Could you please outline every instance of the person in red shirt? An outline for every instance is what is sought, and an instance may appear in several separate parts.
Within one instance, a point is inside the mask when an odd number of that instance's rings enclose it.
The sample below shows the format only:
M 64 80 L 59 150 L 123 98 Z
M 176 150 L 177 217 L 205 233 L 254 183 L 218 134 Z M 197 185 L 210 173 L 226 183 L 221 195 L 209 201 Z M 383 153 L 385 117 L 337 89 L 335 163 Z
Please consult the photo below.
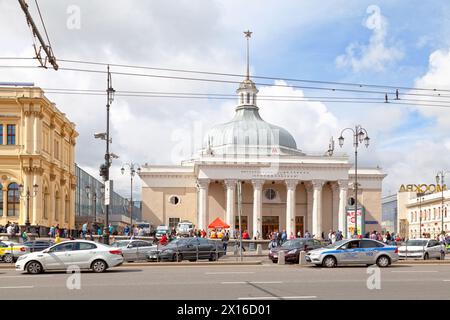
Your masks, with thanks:
M 242 235 L 242 239 L 247 239 L 245 240 L 250 239 L 249 235 L 247 231 L 248 230 L 245 230 Z
M 167 238 L 166 234 L 163 234 L 160 240 L 160 244 L 162 245 L 166 245 L 167 243 Z

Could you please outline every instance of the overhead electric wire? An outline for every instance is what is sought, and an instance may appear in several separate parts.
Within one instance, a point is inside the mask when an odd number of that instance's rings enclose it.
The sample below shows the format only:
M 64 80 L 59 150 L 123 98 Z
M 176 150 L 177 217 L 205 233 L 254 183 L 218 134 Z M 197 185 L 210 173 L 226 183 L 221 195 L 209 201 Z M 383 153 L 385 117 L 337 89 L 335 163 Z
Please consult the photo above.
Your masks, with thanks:
M 429 91 L 438 92 L 436 91 L 450 92 L 450 89 L 422 88 L 399 86 L 386 85 L 372 84 L 358 83 L 314 80 L 290 78 L 270 76 L 264 76 L 252 75 L 251 78 L 270 80 L 281 80 L 295 82 L 299 82 L 323 84 L 328 84 L 348 86 L 368 87 L 379 88 L 397 89 L 408 90 Z M 87 61 L 79 60 L 59 59 L 59 61 L 72 63 L 107 66 L 107 65 L 125 68 L 145 69 L 154 70 L 175 72 L 200 74 L 215 75 L 244 78 L 245 74 L 228 73 L 224 73 L 205 71 L 183 69 L 167 68 L 144 66 L 98 62 Z
M 40 9 L 38 2 L 38 0 L 35 0 L 35 2 L 37 9 L 41 22 L 42 25 L 44 29 L 49 46 L 50 47 L 52 47 L 51 44 L 47 31 L 42 15 Z
M 332 81 L 314 80 L 290 78 L 270 76 L 264 76 L 252 75 L 252 78 L 270 80 L 280 80 L 294 82 L 300 82 L 322 84 L 326 84 L 346 86 L 376 88 L 385 88 L 395 90 L 401 89 L 402 90 L 419 91 L 446 92 L 450 92 L 450 89 L 424 88 L 388 85 L 372 84 L 360 83 L 342 82 Z M 58 59 L 58 61 L 72 63 L 92 65 L 106 66 L 108 65 L 122 68 L 143 69 L 174 72 L 185 73 L 189 73 L 221 76 L 238 77 L 242 78 L 246 76 L 243 74 L 229 73 L 225 73 L 205 71 L 182 69 L 144 66 L 110 63 L 78 60 L 62 59 Z M 67 70 L 76 68 L 66 68 Z M 88 72 L 94 72 L 96 71 L 90 70 Z M 439 93 L 438 96 L 442 96 Z

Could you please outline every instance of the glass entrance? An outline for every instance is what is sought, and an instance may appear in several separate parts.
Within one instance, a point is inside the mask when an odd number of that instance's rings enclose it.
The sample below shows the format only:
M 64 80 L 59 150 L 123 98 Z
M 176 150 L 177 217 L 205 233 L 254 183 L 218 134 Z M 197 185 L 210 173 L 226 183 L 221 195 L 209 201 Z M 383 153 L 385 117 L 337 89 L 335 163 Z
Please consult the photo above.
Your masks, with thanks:
M 302 216 L 296 216 L 295 219 L 295 235 L 296 237 L 299 231 L 301 233 L 301 237 L 304 237 L 304 217 Z
M 262 219 L 262 235 L 263 239 L 269 239 L 270 237 L 270 233 L 280 231 L 279 228 L 279 217 L 277 216 L 263 216 Z

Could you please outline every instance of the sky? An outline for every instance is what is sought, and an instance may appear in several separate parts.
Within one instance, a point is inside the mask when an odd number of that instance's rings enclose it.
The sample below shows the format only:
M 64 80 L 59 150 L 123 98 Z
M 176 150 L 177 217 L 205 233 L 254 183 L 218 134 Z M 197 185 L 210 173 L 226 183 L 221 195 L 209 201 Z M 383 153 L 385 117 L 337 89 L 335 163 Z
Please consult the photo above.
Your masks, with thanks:
M 361 0 L 317 1 L 242 1 L 166 0 L 113 2 L 104 0 L 38 0 L 56 59 L 78 60 L 244 74 L 246 61 L 246 46 L 243 30 L 254 31 L 250 43 L 250 71 L 252 75 L 286 78 L 385 85 L 396 87 L 450 89 L 450 3 L 446 1 L 367 1 Z M 360 124 L 368 131 L 371 141 L 369 148 L 359 148 L 359 166 L 380 166 L 387 175 L 383 183 L 383 195 L 395 193 L 401 184 L 433 183 L 437 171 L 449 168 L 450 139 L 448 129 L 450 122 L 450 109 L 427 106 L 401 105 L 381 103 L 341 103 L 317 101 L 311 97 L 358 97 L 362 94 L 318 91 L 297 87 L 306 84 L 279 80 L 270 80 L 259 86 L 259 95 L 298 95 L 315 100 L 302 102 L 259 101 L 262 119 L 288 130 L 296 140 L 298 148 L 307 153 L 321 153 L 327 150 L 330 137 L 337 139 L 342 129 Z M 112 151 L 121 157 L 113 162 L 111 176 L 119 193 L 129 197 L 129 176 L 119 173 L 123 163 L 178 164 L 192 155 L 201 145 L 205 132 L 215 124 L 229 121 L 234 114 L 235 101 L 208 99 L 183 99 L 124 97 L 117 96 L 111 106 Z M 93 138 L 93 133 L 105 131 L 106 119 L 105 97 L 101 96 L 46 93 L 47 97 L 76 124 L 79 135 L 75 159 L 79 165 L 98 178 L 98 167 L 103 160 L 104 143 Z M 104 74 L 35 68 L 0 68 L 0 81 L 33 82 L 41 88 L 106 89 L 106 79 Z M 13 0 L 0 0 L 0 57 L 34 57 L 33 38 L 18 3 Z M 114 90 L 235 94 L 237 84 L 233 84 L 113 75 Z M 343 149 L 336 144 L 336 152 L 346 152 L 353 162 L 351 138 L 347 133 Z M 0 65 L 38 65 L 34 60 L 0 60 Z M 85 66 L 59 61 L 60 67 L 105 70 L 103 66 Z M 165 72 L 112 67 L 112 71 L 169 74 Z M 34 20 L 40 22 L 34 1 L 28 1 Z M 140 184 L 137 178 L 135 192 L 140 193 Z M 402 89 L 401 93 L 419 92 Z

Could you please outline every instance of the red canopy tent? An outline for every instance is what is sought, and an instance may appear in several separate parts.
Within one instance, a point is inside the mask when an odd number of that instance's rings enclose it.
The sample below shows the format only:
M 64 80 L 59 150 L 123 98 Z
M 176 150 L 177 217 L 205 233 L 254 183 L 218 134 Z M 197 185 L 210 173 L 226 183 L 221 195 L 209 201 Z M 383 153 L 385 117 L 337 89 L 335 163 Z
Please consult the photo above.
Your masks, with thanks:
M 217 218 L 207 226 L 209 227 L 207 228 L 212 229 L 219 228 L 226 229 L 231 227 L 222 220 L 219 218 Z

